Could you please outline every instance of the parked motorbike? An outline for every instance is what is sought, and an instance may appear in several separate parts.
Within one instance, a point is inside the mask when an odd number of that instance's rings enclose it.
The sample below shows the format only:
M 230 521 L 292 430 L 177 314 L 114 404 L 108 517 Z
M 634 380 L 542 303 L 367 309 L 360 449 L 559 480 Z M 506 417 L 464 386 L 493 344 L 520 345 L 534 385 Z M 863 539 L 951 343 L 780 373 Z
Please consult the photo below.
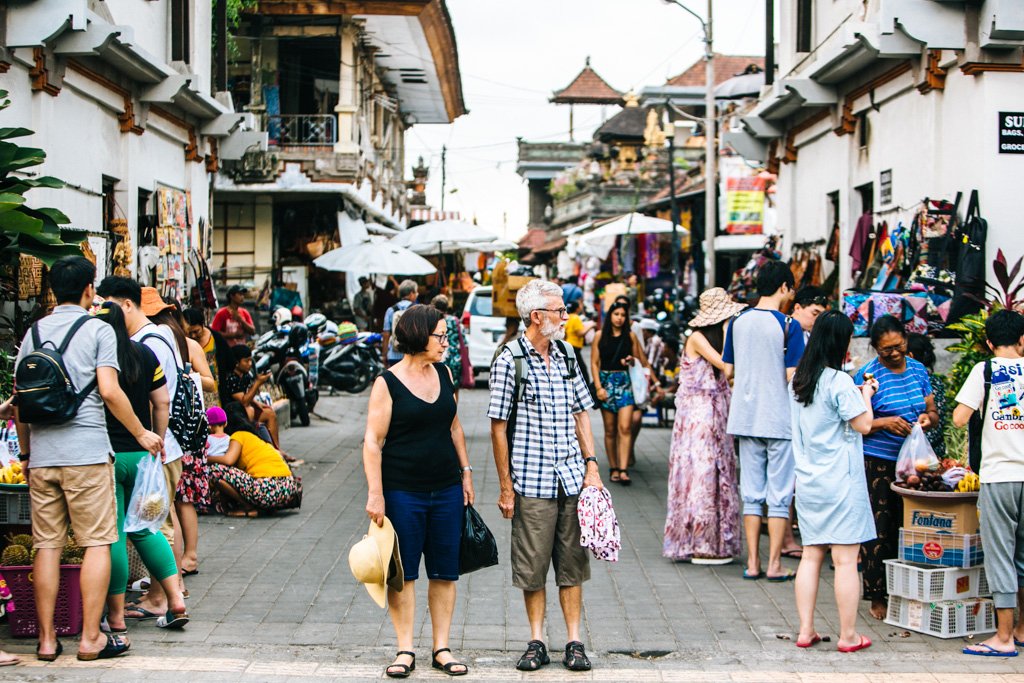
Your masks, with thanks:
M 347 340 L 343 340 L 335 334 L 328 339 L 322 338 L 321 344 L 319 380 L 320 385 L 349 393 L 361 393 L 385 370 L 380 351 L 381 335 L 377 333 L 362 332 Z
M 257 342 L 254 351 L 254 363 L 257 373 L 270 372 L 275 383 L 280 387 L 290 403 L 292 414 L 297 416 L 301 425 L 307 427 L 310 423 L 309 416 L 315 406 L 319 396 L 319 391 L 311 378 L 308 365 L 310 355 L 314 353 L 309 343 L 308 330 L 305 325 L 285 321 L 282 325 L 262 335 Z

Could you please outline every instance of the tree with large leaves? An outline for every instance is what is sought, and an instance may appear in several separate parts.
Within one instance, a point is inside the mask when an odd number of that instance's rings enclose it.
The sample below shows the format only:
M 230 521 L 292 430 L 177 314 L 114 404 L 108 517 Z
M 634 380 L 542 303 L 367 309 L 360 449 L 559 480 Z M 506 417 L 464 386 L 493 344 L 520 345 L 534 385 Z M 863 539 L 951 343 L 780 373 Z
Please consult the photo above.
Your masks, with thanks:
M 79 245 L 65 243 L 61 236 L 61 226 L 71 223 L 66 215 L 54 208 L 32 208 L 26 204 L 26 194 L 29 190 L 41 187 L 56 189 L 64 187 L 63 181 L 50 176 L 36 175 L 25 170 L 43 164 L 47 154 L 41 149 L 21 146 L 9 140 L 32 135 L 33 131 L 20 127 L 2 127 L 0 131 L 0 263 L 10 264 L 22 254 L 36 256 L 49 266 L 61 256 L 82 254 Z M 0 90 L 0 111 L 11 104 L 6 91 Z

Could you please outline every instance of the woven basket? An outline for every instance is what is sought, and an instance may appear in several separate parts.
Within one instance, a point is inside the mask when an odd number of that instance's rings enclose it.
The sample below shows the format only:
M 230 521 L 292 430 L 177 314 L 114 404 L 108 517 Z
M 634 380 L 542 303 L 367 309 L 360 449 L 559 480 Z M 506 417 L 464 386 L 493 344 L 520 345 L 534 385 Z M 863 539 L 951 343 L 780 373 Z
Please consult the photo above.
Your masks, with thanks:
M 18 272 L 18 298 L 22 300 L 38 296 L 42 290 L 42 284 L 43 264 L 41 260 L 33 256 L 21 254 Z

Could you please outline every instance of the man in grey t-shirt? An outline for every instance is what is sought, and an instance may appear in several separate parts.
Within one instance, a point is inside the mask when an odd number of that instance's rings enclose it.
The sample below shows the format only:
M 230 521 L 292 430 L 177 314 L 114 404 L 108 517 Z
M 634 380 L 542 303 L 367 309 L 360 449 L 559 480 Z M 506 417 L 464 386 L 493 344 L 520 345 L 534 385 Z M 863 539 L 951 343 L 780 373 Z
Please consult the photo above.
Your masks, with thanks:
M 120 654 L 128 649 L 128 643 L 120 637 L 102 634 L 99 629 L 110 577 L 110 546 L 118 537 L 112 453 L 106 427 L 104 404 L 144 448 L 155 454 L 163 448 L 161 438 L 141 425 L 118 381 L 118 350 L 113 328 L 99 321 L 86 320 L 71 338 L 61 358 L 76 391 L 83 391 L 95 382 L 94 388 L 83 399 L 74 418 L 63 424 L 26 424 L 16 415 L 22 462 L 29 482 L 34 549 L 34 589 L 39 632 L 38 659 L 52 662 L 59 653 L 53 615 L 58 591 L 60 555 L 66 541 L 69 526 L 73 528 L 77 544 L 85 550 L 81 575 L 83 626 L 78 658 L 93 659 Z M 50 270 L 50 284 L 59 304 L 50 315 L 36 323 L 41 346 L 59 348 L 74 323 L 88 314 L 85 308 L 93 303 L 95 266 L 82 256 L 60 258 Z M 21 344 L 17 364 L 36 349 L 31 330 Z
M 799 324 L 781 313 L 780 309 L 793 295 L 794 278 L 787 265 L 778 261 L 769 261 L 763 265 L 757 277 L 756 288 L 760 298 L 757 306 L 738 315 L 728 328 L 723 353 L 723 360 L 735 378 L 727 427 L 727 433 L 736 437 L 739 443 L 740 487 L 748 552 L 748 566 L 743 578 L 754 579 L 766 576 L 769 581 L 787 581 L 795 576 L 790 572 L 784 572 L 781 563 L 782 546 L 795 484 L 794 464 L 791 443 L 791 421 L 788 383 L 802 355 L 804 347 L 803 332 Z M 759 550 L 762 508 L 768 505 L 769 556 L 766 574 L 762 574 Z

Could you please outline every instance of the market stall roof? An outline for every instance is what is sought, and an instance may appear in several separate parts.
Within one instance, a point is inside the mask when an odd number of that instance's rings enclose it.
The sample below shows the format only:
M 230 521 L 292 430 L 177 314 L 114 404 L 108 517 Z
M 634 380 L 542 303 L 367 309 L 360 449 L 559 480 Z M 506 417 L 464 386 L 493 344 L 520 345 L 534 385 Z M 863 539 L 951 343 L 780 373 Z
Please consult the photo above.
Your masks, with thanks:
M 369 241 L 338 248 L 330 251 L 312 261 L 317 267 L 336 272 L 407 275 L 424 275 L 436 272 L 436 268 L 424 258 L 389 241 Z
M 590 67 L 590 59 L 588 55 L 583 69 L 569 85 L 559 90 L 555 91 L 549 101 L 558 104 L 622 104 L 622 94 L 613 88 Z

